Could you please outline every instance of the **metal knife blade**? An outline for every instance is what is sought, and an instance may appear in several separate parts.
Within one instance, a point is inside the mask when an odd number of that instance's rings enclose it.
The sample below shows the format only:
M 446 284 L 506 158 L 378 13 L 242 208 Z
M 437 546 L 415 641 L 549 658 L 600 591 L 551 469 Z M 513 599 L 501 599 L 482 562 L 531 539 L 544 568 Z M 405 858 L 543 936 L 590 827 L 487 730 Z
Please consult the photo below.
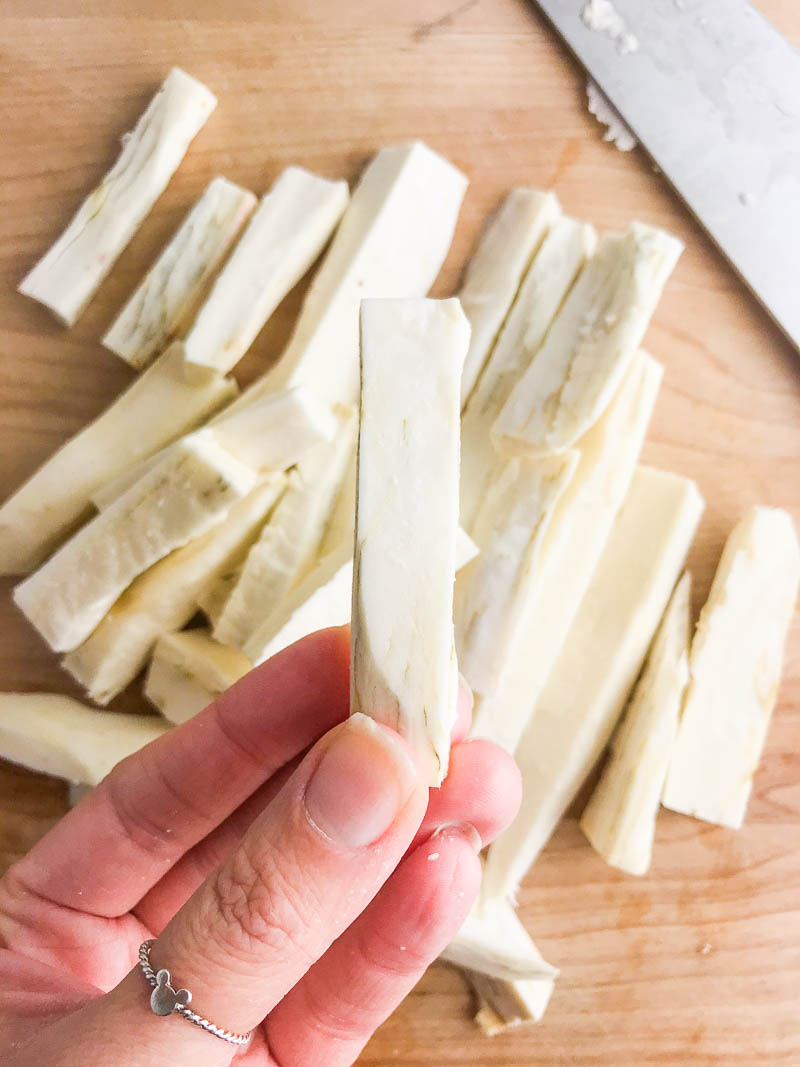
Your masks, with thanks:
M 612 0 L 535 0 L 540 7 L 752 291 L 791 340 L 800 350 L 800 54 L 749 4 L 741 0 Z

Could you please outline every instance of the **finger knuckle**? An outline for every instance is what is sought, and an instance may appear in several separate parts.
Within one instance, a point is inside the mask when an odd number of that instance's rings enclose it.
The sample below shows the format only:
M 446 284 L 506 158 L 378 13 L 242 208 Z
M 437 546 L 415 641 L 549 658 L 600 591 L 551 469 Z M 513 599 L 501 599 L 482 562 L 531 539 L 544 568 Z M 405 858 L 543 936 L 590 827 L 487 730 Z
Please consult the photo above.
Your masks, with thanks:
M 307 933 L 309 917 L 313 912 L 313 901 L 309 900 L 309 887 L 289 873 L 295 865 L 282 863 L 270 855 L 253 858 L 245 848 L 241 849 L 218 871 L 211 884 L 214 934 L 228 952 L 235 955 L 274 954 L 283 957 L 288 955 L 308 957 Z

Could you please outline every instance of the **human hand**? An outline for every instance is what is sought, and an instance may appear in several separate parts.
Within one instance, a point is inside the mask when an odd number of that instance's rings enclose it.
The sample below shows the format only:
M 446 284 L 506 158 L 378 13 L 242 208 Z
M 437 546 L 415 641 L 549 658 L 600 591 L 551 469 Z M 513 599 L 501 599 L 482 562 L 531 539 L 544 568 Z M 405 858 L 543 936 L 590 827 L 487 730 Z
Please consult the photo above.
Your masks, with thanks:
M 510 757 L 488 741 L 465 741 L 470 701 L 462 690 L 448 776 L 441 789 L 430 791 L 420 782 L 406 745 L 395 733 L 360 716 L 349 719 L 349 641 L 347 628 L 318 632 L 286 650 L 250 674 L 201 714 L 125 761 L 0 880 L 0 1060 L 7 1067 L 132 1067 L 155 1064 L 218 1067 L 231 1063 L 238 1050 L 174 1015 L 163 1019 L 150 1012 L 150 989 L 136 962 L 140 944 L 153 936 L 152 965 L 171 969 L 174 984 L 193 991 L 192 1009 L 232 1031 L 254 1030 L 252 1043 L 235 1060 L 244 1067 L 338 1067 L 352 1063 L 373 1033 L 458 931 L 479 888 L 479 851 L 511 821 L 520 801 L 519 775 Z

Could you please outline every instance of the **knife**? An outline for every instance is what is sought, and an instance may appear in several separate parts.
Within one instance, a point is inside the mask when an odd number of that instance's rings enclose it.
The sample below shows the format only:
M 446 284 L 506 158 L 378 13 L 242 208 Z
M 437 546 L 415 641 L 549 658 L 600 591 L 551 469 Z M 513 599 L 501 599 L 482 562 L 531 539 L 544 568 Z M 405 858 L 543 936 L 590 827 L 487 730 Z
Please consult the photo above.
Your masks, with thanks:
M 800 54 L 746 0 L 580 0 L 535 0 L 542 11 L 631 129 L 722 252 L 786 335 L 800 350 Z

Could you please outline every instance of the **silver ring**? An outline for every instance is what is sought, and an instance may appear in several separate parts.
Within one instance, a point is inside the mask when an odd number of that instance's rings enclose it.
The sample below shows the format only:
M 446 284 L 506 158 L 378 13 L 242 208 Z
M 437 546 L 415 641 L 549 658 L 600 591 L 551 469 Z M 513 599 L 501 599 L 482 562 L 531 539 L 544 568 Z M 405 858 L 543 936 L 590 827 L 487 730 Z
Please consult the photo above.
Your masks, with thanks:
M 139 964 L 153 991 L 150 998 L 150 1007 L 154 1014 L 161 1016 L 168 1016 L 174 1013 L 180 1015 L 188 1021 L 216 1037 L 237 1046 L 245 1046 L 251 1042 L 252 1032 L 246 1034 L 236 1033 L 223 1029 L 189 1009 L 192 995 L 187 989 L 173 989 L 170 970 L 161 969 L 156 973 L 150 963 L 150 951 L 155 939 L 144 941 L 139 950 Z

